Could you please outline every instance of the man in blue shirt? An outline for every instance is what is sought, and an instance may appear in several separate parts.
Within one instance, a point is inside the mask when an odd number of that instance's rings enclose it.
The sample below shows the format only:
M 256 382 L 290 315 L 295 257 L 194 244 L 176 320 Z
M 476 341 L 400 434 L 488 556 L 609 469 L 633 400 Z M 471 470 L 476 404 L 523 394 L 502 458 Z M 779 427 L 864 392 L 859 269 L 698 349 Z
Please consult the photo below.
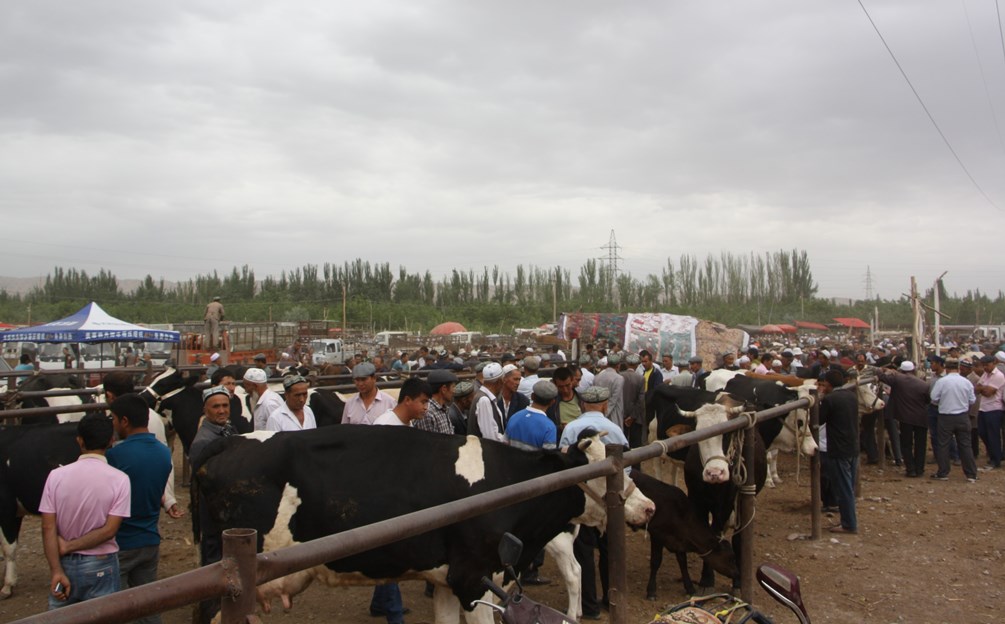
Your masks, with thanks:
M 118 397 L 110 404 L 113 426 L 122 442 L 106 452 L 108 464 L 128 474 L 131 493 L 131 516 L 123 521 L 116 535 L 120 551 L 119 555 L 121 588 L 135 587 L 157 580 L 160 537 L 158 530 L 159 513 L 165 486 L 172 467 L 171 452 L 148 431 L 149 411 L 146 403 L 138 394 L 130 393 Z M 161 616 L 155 615 L 136 620 L 137 622 L 159 624 Z
M 551 407 L 558 395 L 558 390 L 554 383 L 549 380 L 539 380 L 531 387 L 531 405 L 511 416 L 507 424 L 506 435 L 510 445 L 528 450 L 541 449 L 555 449 L 557 441 L 557 428 L 550 418 L 546 415 L 546 411 Z
M 937 405 L 938 412 L 937 421 L 935 454 L 939 470 L 931 477 L 937 480 L 947 480 L 950 469 L 950 442 L 955 438 L 966 479 L 971 483 L 976 481 L 977 473 L 976 464 L 970 442 L 970 427 L 969 416 L 970 406 L 977 402 L 973 384 L 959 374 L 959 360 L 949 358 L 945 363 L 946 376 L 941 377 L 934 383 L 930 395 L 932 403 Z
M 14 371 L 34 371 L 35 369 L 30 356 L 27 354 L 22 354 L 19 359 L 19 364 L 15 366 Z M 28 377 L 19 377 L 16 383 L 19 387 Z

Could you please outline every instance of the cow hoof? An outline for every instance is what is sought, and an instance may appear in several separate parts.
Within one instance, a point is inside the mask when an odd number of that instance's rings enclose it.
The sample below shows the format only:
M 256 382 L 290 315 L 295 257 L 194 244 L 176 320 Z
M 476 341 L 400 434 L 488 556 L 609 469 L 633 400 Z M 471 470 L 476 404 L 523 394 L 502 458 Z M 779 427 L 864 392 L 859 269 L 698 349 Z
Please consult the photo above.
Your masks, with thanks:
M 5 600 L 11 598 L 13 593 L 13 589 L 9 587 L 4 587 L 0 592 L 0 600 Z

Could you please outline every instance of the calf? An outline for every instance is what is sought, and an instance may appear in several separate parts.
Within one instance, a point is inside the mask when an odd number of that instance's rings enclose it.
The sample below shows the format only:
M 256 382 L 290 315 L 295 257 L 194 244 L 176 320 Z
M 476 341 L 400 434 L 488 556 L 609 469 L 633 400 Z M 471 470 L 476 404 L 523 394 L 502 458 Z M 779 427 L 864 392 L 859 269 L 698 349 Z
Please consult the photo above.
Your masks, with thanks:
M 689 595 L 695 594 L 695 587 L 688 571 L 687 552 L 697 553 L 713 570 L 731 578 L 738 577 L 739 571 L 731 545 L 714 534 L 705 519 L 700 518 L 691 505 L 686 494 L 680 489 L 633 469 L 631 477 L 640 491 L 655 504 L 655 512 L 652 519 L 646 527 L 651 541 L 650 574 L 647 586 L 647 599 L 656 600 L 657 573 L 662 563 L 663 548 L 675 554 L 679 565 L 685 592 Z

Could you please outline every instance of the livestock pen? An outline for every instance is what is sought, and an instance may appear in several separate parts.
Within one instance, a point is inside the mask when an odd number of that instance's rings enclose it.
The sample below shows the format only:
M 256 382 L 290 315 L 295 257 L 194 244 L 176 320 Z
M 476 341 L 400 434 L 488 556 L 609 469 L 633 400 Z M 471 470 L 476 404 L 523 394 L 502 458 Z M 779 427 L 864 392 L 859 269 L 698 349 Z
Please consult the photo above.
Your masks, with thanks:
M 781 416 L 794 409 L 808 407 L 809 401 L 801 400 L 684 435 L 621 454 L 620 447 L 611 448 L 609 458 L 605 461 L 532 480 L 328 537 L 282 550 L 254 555 L 254 534 L 238 531 L 229 535 L 224 561 L 147 585 L 51 613 L 25 618 L 19 622 L 120 622 L 217 596 L 224 597 L 223 622 L 247 622 L 255 610 L 253 586 L 281 576 L 415 535 L 599 476 L 608 476 L 608 493 L 611 584 L 611 622 L 626 622 L 622 598 L 626 584 L 624 543 L 625 539 L 621 493 L 622 466 L 641 462 L 710 437 L 749 428 L 764 420 Z M 749 602 L 753 597 L 753 576 L 752 572 L 754 491 L 752 480 L 753 470 L 747 470 L 748 483 L 741 490 L 741 525 L 745 534 L 743 560 L 748 564 L 742 571 L 742 594 Z M 812 501 L 819 502 L 819 465 L 815 458 L 811 463 L 813 476 Z M 819 504 L 812 504 L 812 536 L 819 539 L 821 526 Z M 750 462 L 753 436 L 745 436 L 744 453 Z M 816 424 L 816 410 L 812 407 L 811 417 Z

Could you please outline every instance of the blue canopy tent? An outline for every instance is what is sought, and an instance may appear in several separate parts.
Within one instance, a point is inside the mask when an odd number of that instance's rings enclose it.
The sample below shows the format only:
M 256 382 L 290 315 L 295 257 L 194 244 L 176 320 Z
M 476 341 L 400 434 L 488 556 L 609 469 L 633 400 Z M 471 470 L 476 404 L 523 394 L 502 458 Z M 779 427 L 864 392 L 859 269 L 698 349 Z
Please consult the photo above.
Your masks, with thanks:
M 66 318 L 41 325 L 12 330 L 0 333 L 0 342 L 94 343 L 124 341 L 161 342 L 180 343 L 180 333 L 175 331 L 151 329 L 126 322 L 115 318 L 106 313 L 98 304 L 91 302 L 74 314 Z

